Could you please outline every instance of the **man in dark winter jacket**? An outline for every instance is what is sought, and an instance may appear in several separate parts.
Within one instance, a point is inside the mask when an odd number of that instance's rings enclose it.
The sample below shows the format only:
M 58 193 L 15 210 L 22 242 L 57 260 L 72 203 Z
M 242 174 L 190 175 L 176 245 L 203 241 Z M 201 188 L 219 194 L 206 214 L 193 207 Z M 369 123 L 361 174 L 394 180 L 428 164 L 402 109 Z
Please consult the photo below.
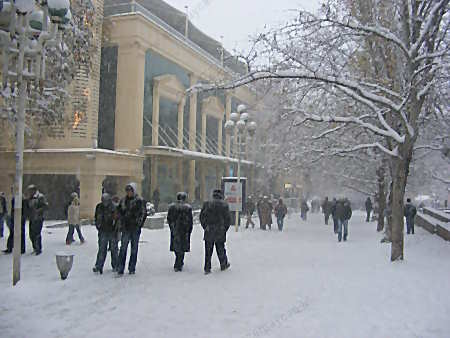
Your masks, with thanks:
M 248 228 L 251 223 L 253 229 L 255 226 L 255 224 L 252 219 L 252 216 L 256 208 L 256 206 L 252 196 L 249 196 L 246 203 L 246 214 L 247 218 L 246 223 L 246 228 Z
M 213 199 L 204 203 L 200 215 L 200 222 L 204 230 L 205 252 L 205 264 L 204 268 L 205 274 L 209 274 L 211 271 L 211 259 L 214 247 L 215 245 L 222 271 L 228 269 L 230 265 L 227 258 L 225 246 L 226 238 L 226 233 L 231 225 L 231 220 L 228 203 L 223 200 L 223 195 L 221 190 L 214 190 L 213 195 Z
M 167 219 L 170 229 L 170 251 L 175 252 L 175 257 L 174 270 L 177 272 L 181 272 L 184 264 L 184 257 L 186 252 L 190 252 L 190 239 L 193 228 L 193 218 L 192 207 L 186 203 L 187 195 L 184 191 L 177 194 L 177 202 L 170 205 L 168 211 Z
M 105 260 L 107 255 L 107 249 L 109 244 L 111 255 L 111 264 L 113 271 L 117 271 L 118 265 L 118 247 L 116 217 L 117 219 L 116 209 L 109 194 L 103 193 L 101 203 L 97 204 L 95 211 L 95 224 L 98 231 L 98 250 L 96 262 L 93 271 L 102 274 Z
M 139 238 L 140 238 L 141 230 L 146 218 L 146 206 L 143 199 L 137 194 L 137 188 L 135 183 L 130 183 L 125 187 L 126 197 L 122 198 L 118 207 L 118 213 L 120 218 L 122 234 L 121 237 L 121 245 L 119 255 L 118 268 L 118 274 L 123 275 L 126 261 L 128 244 L 131 242 L 131 250 L 128 268 L 130 274 L 134 274 L 137 261 Z
M 7 214 L 7 206 L 5 194 L 4 192 L 0 192 L 0 237 L 3 237 L 4 229 L 4 222 L 6 218 Z
M 325 225 L 328 225 L 329 218 L 331 214 L 332 205 L 330 201 L 329 202 L 328 197 L 325 197 L 324 201 L 322 203 L 322 213 L 324 214 L 325 220 Z
M 274 210 L 276 218 L 277 218 L 277 224 L 280 232 L 281 231 L 283 230 L 284 223 L 284 219 L 287 214 L 287 208 L 282 199 L 279 199 L 279 201 Z
M 15 199 L 14 195 L 11 202 L 11 211 L 9 220 L 8 225 L 9 231 L 9 235 L 7 241 L 7 246 L 5 250 L 2 251 L 6 254 L 12 253 L 14 245 L 14 215 Z M 22 207 L 21 230 L 21 253 L 24 254 L 25 252 L 25 231 L 26 219 L 28 200 L 24 197 L 22 201 Z
M 347 199 L 342 199 L 337 201 L 336 206 L 336 216 L 338 220 L 338 241 L 341 242 L 342 238 L 342 234 L 343 236 L 343 240 L 345 241 L 347 240 L 348 232 L 348 222 L 350 219 L 352 215 L 352 211 L 349 200 Z
M 370 197 L 367 197 L 367 199 L 365 203 L 365 207 L 367 215 L 366 220 L 366 222 L 370 222 L 370 216 L 373 209 L 372 201 L 371 201 Z
M 28 203 L 28 210 L 27 214 L 29 221 L 29 234 L 32 244 L 35 255 L 40 255 L 42 251 L 42 240 L 41 233 L 44 221 L 44 211 L 48 208 L 48 204 L 44 195 L 40 193 L 35 185 L 30 185 L 27 189 L 29 198 Z
M 335 234 L 339 233 L 338 232 L 338 219 L 336 215 L 336 210 L 337 202 L 336 198 L 333 198 L 333 200 L 331 203 L 331 215 L 333 219 L 334 231 Z
M 408 198 L 404 208 L 404 215 L 406 219 L 407 230 L 407 234 L 414 234 L 414 222 L 417 211 L 416 207 L 411 203 L 411 199 Z
M 302 220 L 306 221 L 307 219 L 307 213 L 309 210 L 309 208 L 306 199 L 303 199 L 300 206 L 301 212 L 301 216 Z

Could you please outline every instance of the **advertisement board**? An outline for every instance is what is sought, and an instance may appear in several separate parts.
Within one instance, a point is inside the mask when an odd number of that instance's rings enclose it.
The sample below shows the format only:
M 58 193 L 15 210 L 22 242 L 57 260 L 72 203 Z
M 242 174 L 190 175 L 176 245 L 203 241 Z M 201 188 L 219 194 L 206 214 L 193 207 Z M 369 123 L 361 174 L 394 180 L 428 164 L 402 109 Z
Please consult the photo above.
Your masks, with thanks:
M 224 199 L 228 202 L 230 211 L 240 211 L 240 213 L 243 209 L 242 200 L 242 183 L 234 182 L 224 182 Z

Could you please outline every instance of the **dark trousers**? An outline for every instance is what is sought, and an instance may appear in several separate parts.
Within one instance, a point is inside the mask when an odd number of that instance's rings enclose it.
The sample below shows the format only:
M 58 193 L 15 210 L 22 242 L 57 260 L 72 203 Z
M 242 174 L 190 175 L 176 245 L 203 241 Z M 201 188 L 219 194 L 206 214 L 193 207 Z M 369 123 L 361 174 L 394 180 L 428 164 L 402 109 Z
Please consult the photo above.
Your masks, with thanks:
M 135 230 L 124 230 L 122 231 L 120 252 L 119 253 L 118 272 L 123 273 L 125 267 L 128 245 L 131 242 L 131 250 L 128 268 L 129 272 L 135 272 L 136 262 L 137 264 L 138 247 L 141 229 L 139 228 Z
M 76 230 L 80 241 L 83 242 L 84 242 L 84 238 L 81 232 L 81 230 L 80 225 L 73 225 L 69 224 L 69 228 L 68 233 L 66 237 L 66 243 L 70 243 L 74 241 L 73 234 L 74 236 L 74 230 Z
M 5 217 L 4 215 L 0 215 L 0 237 L 3 237 L 4 231 L 4 221 Z
M 277 217 L 277 223 L 279 231 L 282 231 L 283 230 L 284 222 L 284 217 Z
M 407 230 L 407 234 L 414 234 L 414 218 L 410 217 L 407 217 L 406 220 Z
M 251 223 L 253 229 L 255 226 L 255 224 L 252 219 L 252 215 L 248 214 L 247 213 L 246 228 L 248 228 Z
M 39 253 L 41 253 L 42 249 L 42 242 L 41 233 L 43 225 L 43 220 L 35 220 L 29 222 L 29 236 L 32 243 L 33 248 L 34 252 Z
M 366 222 L 370 222 L 371 209 L 370 211 L 368 210 L 365 212 L 367 213 Z
M 184 262 L 185 252 L 181 252 L 182 251 L 178 252 L 174 252 L 175 256 L 175 259 L 174 268 L 182 268 L 184 266 Z
M 117 269 L 118 261 L 118 247 L 117 234 L 114 232 L 107 232 L 99 231 L 98 236 L 98 251 L 95 266 L 98 270 L 103 270 L 104 263 L 106 259 L 107 253 L 108 244 L 109 244 L 111 255 L 111 265 L 113 270 Z
M 216 251 L 221 267 L 225 267 L 228 262 L 227 256 L 226 254 L 225 243 L 223 242 L 213 242 L 205 241 L 205 263 L 204 270 L 206 271 L 210 271 L 211 269 L 211 260 L 213 252 L 214 246 L 216 247 Z
M 334 217 L 333 216 L 334 229 L 334 233 L 337 234 L 338 230 L 338 219 Z
M 330 214 L 328 213 L 326 213 L 324 214 L 325 218 L 325 225 L 328 225 Z
M 7 241 L 7 246 L 6 250 L 10 252 L 12 252 L 14 245 L 14 222 L 10 221 L 8 225 L 9 231 L 9 235 Z M 25 225 L 26 221 L 22 221 L 21 232 L 21 252 L 25 254 Z

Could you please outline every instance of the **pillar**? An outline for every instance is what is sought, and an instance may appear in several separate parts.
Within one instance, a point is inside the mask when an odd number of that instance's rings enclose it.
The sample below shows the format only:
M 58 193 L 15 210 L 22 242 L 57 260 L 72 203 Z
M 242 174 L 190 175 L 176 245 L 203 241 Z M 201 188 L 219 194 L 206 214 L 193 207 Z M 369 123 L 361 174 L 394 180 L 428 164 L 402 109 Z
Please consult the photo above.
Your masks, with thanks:
M 115 149 L 124 151 L 137 152 L 141 149 L 143 142 L 143 116 L 145 60 L 145 50 L 138 40 L 128 41 L 119 42 L 117 72 L 116 104 L 115 121 Z
M 201 145 L 201 152 L 205 153 L 206 151 L 206 124 L 207 116 L 205 111 L 202 111 L 202 124 Z
M 15 175 L 13 174 L 1 173 L 0 176 L 0 192 L 4 192 L 7 200 L 7 208 L 10 212 L 10 202 L 13 196 L 13 193 L 11 189 L 14 185 L 14 179 Z
M 185 102 L 185 98 L 183 98 L 178 105 L 178 148 L 182 149 L 184 148 L 183 143 L 184 121 L 184 114 Z
M 152 131 L 152 145 L 154 146 L 158 146 L 159 144 L 159 110 L 160 106 L 159 83 L 155 82 L 153 86 L 153 100 Z
M 203 202 L 207 200 L 206 191 L 206 177 L 205 162 L 201 162 L 199 163 L 200 167 L 200 200 Z
M 177 183 L 179 187 L 179 191 L 184 191 L 184 185 L 183 164 L 183 160 L 182 158 L 178 160 L 177 167 Z
M 223 137 L 223 119 L 219 119 L 218 122 L 218 154 L 221 155 L 222 155 Z
M 80 217 L 82 218 L 93 219 L 95 212 L 95 208 L 97 204 L 101 201 L 102 191 L 102 183 L 106 176 L 102 175 L 82 174 L 80 177 Z
M 231 99 L 232 98 L 230 94 L 227 94 L 226 96 L 225 119 L 227 121 L 229 120 L 231 112 L 231 108 L 232 104 Z M 230 136 L 231 135 L 227 134 L 226 135 L 225 153 L 227 157 L 230 157 L 231 151 L 231 141 Z
M 150 194 L 152 194 L 154 190 L 158 187 L 158 164 L 159 160 L 157 156 L 152 156 L 151 161 L 151 179 Z
M 189 95 L 190 103 L 189 109 L 190 107 L 189 116 L 189 149 L 193 151 L 197 150 L 196 149 L 196 127 L 197 105 L 197 93 L 193 92 Z M 197 77 L 191 74 L 190 79 L 190 85 L 192 86 L 196 84 L 197 82 Z M 195 176 L 195 169 L 194 171 L 194 178 Z M 194 164 L 194 169 L 195 167 L 195 162 Z
M 188 185 L 188 191 L 189 201 L 192 202 L 195 200 L 195 168 L 196 164 L 195 160 L 190 160 L 189 162 L 189 166 Z

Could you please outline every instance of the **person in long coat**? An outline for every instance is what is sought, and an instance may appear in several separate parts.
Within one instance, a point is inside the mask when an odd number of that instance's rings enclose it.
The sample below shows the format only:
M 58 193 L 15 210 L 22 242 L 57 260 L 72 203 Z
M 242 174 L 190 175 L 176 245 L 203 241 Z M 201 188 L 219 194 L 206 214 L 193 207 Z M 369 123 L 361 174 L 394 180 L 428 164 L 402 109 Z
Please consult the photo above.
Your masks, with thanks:
M 200 223 L 204 230 L 205 252 L 205 261 L 204 270 L 205 274 L 209 274 L 211 271 L 211 259 L 214 247 L 214 245 L 220 262 L 221 270 L 227 270 L 230 266 L 226 253 L 225 245 L 226 239 L 226 235 L 231 223 L 231 217 L 228 203 L 223 200 L 223 194 L 221 190 L 214 190 L 213 195 L 213 199 L 204 203 L 200 215 Z
M 417 211 L 416 207 L 411 203 L 411 199 L 408 198 L 404 208 L 404 215 L 406 219 L 407 230 L 407 234 L 414 234 L 414 222 Z
M 367 199 L 365 203 L 365 207 L 367 215 L 366 220 L 366 222 L 370 222 L 370 216 L 373 209 L 372 201 L 371 201 L 370 197 L 367 197 Z
M 302 200 L 300 208 L 301 208 L 301 217 L 305 222 L 307 219 L 307 213 L 309 210 L 309 208 L 305 199 L 303 200 Z
M 331 214 L 332 205 L 328 198 L 329 197 L 325 197 L 325 198 L 322 204 L 322 211 L 324 215 L 325 219 L 325 225 L 328 225 L 329 218 Z
M 248 228 L 251 223 L 252 227 L 253 229 L 255 226 L 255 224 L 252 219 L 253 214 L 256 208 L 256 206 L 252 196 L 249 196 L 246 203 L 246 228 Z
M 27 217 L 29 220 L 29 234 L 32 244 L 35 255 L 40 255 L 42 252 L 42 238 L 41 234 L 43 226 L 44 220 L 44 212 L 48 209 L 48 204 L 46 199 L 44 195 L 40 193 L 35 185 L 30 185 L 27 189 L 29 198 L 28 200 Z
M 262 230 L 266 230 L 266 226 L 268 226 L 270 231 L 271 230 L 272 220 L 272 212 L 273 208 L 272 204 L 267 196 L 264 196 L 262 201 L 259 206 L 261 218 L 261 228 Z
M 275 207 L 274 212 L 277 219 L 277 224 L 280 232 L 281 231 L 283 230 L 284 223 L 284 219 L 287 214 L 288 211 L 286 205 L 284 204 L 282 199 L 280 198 L 277 205 Z
M 190 239 L 193 228 L 193 218 L 192 207 L 186 202 L 187 198 L 187 194 L 184 192 L 179 192 L 177 195 L 177 201 L 169 206 L 167 219 L 170 229 L 170 251 L 174 252 L 175 256 L 174 271 L 181 272 L 184 264 L 184 257 L 186 252 L 190 252 Z
M 81 231 L 80 224 L 80 204 L 77 192 L 73 192 L 71 195 L 72 201 L 68 208 L 67 213 L 68 224 L 69 228 L 66 238 L 66 244 L 69 245 L 74 241 L 73 237 L 74 233 L 74 230 L 76 230 L 81 244 L 85 241 Z

